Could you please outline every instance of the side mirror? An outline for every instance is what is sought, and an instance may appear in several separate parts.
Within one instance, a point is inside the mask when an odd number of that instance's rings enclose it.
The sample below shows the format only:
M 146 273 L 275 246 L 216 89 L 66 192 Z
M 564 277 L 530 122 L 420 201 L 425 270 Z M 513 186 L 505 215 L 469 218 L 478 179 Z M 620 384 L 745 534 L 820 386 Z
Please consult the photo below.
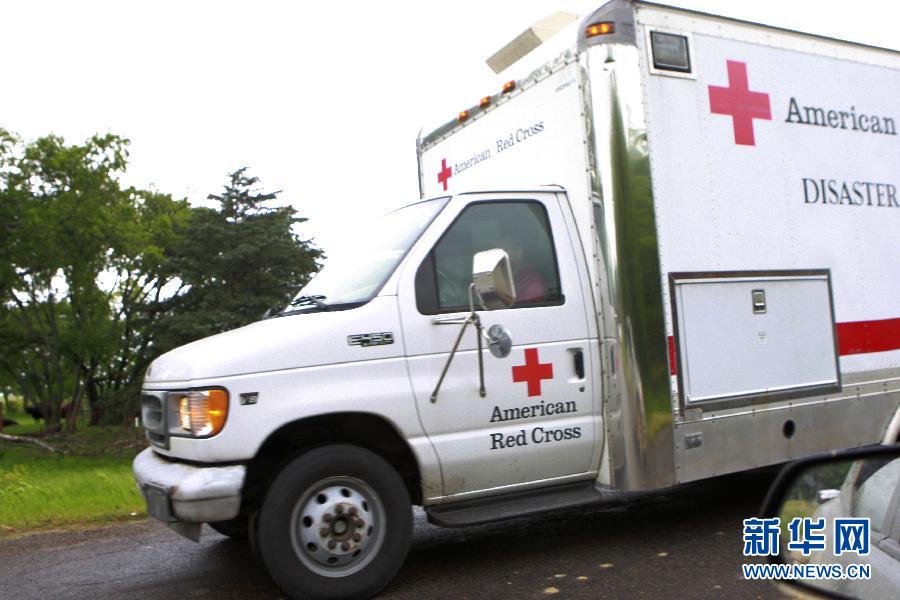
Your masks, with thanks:
M 476 253 L 473 258 L 473 281 L 469 288 L 470 314 L 464 318 L 437 319 L 433 322 L 440 325 L 461 324 L 462 327 L 432 394 L 431 403 L 436 402 L 443 382 L 466 328 L 470 323 L 476 326 L 476 338 L 478 351 L 479 391 L 481 398 L 486 396 L 482 355 L 483 337 L 488 340 L 491 353 L 500 358 L 508 356 L 512 345 L 508 330 L 498 325 L 492 326 L 488 335 L 484 334 L 480 318 L 474 307 L 476 297 L 483 308 L 490 310 L 509 307 L 515 302 L 516 294 L 509 258 L 503 249 L 492 249 Z
M 473 282 L 476 295 L 484 309 L 490 310 L 508 308 L 514 304 L 516 297 L 515 287 L 509 257 L 503 249 L 491 249 L 476 253 L 473 258 Z
M 748 556 L 748 547 L 770 540 L 770 551 L 750 555 L 767 556 L 771 566 L 782 570 L 772 577 L 779 583 L 801 591 L 802 597 L 875 599 L 900 597 L 900 506 L 900 444 L 848 450 L 804 459 L 787 465 L 772 485 L 761 510 L 762 518 L 744 520 L 744 554 Z

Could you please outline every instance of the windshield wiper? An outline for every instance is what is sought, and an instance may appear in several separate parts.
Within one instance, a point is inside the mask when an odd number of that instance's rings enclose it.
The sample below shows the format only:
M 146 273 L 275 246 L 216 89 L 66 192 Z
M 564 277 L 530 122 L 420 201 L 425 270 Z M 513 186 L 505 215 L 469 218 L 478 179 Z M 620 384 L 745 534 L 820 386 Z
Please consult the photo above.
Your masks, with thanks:
M 322 310 L 329 310 L 329 305 L 321 301 L 327 296 L 321 295 L 302 295 L 295 298 L 288 304 L 292 307 L 307 304 L 313 304 L 318 308 Z

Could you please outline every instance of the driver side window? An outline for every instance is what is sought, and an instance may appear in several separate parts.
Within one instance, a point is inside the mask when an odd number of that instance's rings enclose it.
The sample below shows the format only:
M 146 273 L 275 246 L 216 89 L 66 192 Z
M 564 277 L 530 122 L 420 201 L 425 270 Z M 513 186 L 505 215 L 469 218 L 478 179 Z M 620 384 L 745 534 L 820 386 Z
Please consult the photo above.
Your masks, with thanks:
M 465 208 L 425 259 L 416 274 L 416 297 L 418 310 L 423 314 L 435 314 L 467 310 L 469 305 L 468 292 L 472 277 L 472 261 L 475 253 L 494 248 L 504 249 L 509 256 L 516 288 L 516 301 L 512 308 L 558 305 L 565 301 L 562 294 L 552 236 L 546 210 L 540 203 L 532 201 L 498 201 L 474 203 Z

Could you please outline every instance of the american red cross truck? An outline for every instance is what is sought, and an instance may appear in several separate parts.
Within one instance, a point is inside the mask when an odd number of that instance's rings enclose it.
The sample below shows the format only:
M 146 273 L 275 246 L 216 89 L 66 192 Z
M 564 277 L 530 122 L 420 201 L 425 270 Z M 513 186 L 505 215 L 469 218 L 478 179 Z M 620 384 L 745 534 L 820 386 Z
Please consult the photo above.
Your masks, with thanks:
M 517 62 L 519 67 L 559 42 L 563 49 L 417 141 L 421 199 L 375 222 L 345 257 L 332 259 L 280 315 L 170 351 L 153 362 L 142 385 L 142 419 L 150 445 L 133 463 L 150 515 L 196 540 L 203 522 L 228 535 L 249 537 L 275 581 L 291 597 L 366 597 L 383 588 L 402 565 L 411 537 L 411 505 L 421 505 L 434 524 L 461 526 L 595 502 L 619 492 L 652 490 L 781 462 L 822 451 L 897 439 L 900 401 L 900 53 L 648 3 L 613 0 Z M 506 47 L 508 61 L 523 46 Z

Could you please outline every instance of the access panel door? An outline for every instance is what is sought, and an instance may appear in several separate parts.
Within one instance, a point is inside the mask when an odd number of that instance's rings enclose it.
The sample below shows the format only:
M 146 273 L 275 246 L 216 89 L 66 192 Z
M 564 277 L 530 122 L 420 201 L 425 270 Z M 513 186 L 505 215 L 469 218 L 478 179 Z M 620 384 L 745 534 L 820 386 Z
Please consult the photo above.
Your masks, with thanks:
M 409 369 L 422 424 L 441 461 L 445 497 L 510 486 L 530 486 L 589 476 L 594 468 L 596 429 L 585 306 L 574 254 L 556 195 L 548 196 L 543 200 L 521 199 L 466 201 L 466 197 L 456 197 L 412 254 L 403 273 L 399 290 L 405 342 L 409 357 Z M 470 325 L 435 402 L 431 397 L 459 330 L 459 326 L 437 324 L 451 316 L 466 316 L 473 254 L 490 248 L 502 248 L 510 255 L 518 298 L 512 308 L 480 312 L 485 329 L 497 323 L 509 329 L 514 344 L 510 356 L 500 360 L 484 350 L 486 397 L 480 397 L 475 331 Z

